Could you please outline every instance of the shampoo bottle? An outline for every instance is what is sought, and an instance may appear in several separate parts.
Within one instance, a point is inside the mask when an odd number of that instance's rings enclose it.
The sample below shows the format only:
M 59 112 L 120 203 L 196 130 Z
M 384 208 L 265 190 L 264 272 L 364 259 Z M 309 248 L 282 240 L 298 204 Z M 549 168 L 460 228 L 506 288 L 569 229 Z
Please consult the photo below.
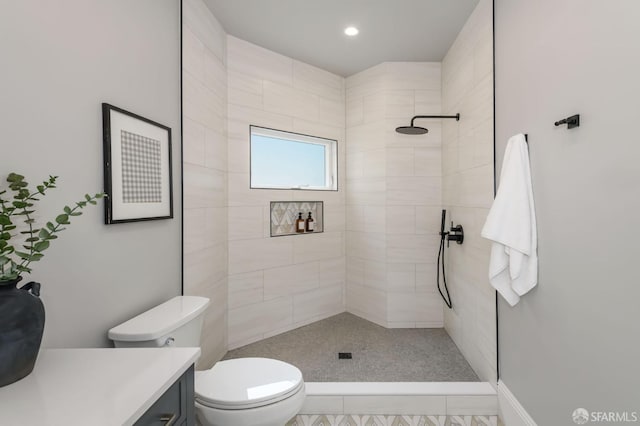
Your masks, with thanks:
M 315 225 L 314 220 L 312 217 L 312 212 L 308 212 L 308 217 L 305 222 L 305 228 L 306 232 L 314 232 L 314 229 Z
M 297 221 L 296 219 L 295 228 L 295 229 L 297 233 L 304 233 L 305 231 L 305 221 L 302 217 L 302 213 L 300 211 L 299 214 Z

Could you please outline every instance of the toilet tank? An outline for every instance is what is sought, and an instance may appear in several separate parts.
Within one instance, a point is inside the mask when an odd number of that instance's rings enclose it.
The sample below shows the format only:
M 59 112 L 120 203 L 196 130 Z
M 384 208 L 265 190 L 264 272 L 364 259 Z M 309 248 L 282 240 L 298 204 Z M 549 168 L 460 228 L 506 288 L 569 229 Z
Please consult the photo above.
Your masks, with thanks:
M 165 346 L 188 347 L 199 347 L 204 313 L 209 303 L 209 298 L 194 296 L 177 296 L 109 330 L 108 337 L 113 340 L 116 348 L 135 347 L 161 347 Z

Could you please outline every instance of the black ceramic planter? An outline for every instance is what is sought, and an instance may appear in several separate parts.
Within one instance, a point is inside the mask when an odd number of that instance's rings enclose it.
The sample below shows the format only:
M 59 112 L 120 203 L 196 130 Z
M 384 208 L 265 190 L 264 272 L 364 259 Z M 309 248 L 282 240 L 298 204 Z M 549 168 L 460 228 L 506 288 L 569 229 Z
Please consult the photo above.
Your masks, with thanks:
M 21 278 L 12 281 L 0 282 L 0 386 L 8 385 L 21 379 L 30 374 L 33 369 L 39 351 L 44 329 L 45 313 L 43 304 L 39 297 L 40 283 L 30 282 L 19 288 L 15 287 Z

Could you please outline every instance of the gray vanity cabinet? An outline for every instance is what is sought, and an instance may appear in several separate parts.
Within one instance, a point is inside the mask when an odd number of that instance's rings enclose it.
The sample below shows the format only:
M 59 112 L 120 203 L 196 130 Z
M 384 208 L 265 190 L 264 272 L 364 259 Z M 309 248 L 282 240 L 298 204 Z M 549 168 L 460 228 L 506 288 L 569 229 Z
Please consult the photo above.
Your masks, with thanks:
M 135 426 L 195 426 L 194 388 L 194 366 L 192 365 L 140 418 L 135 424 Z

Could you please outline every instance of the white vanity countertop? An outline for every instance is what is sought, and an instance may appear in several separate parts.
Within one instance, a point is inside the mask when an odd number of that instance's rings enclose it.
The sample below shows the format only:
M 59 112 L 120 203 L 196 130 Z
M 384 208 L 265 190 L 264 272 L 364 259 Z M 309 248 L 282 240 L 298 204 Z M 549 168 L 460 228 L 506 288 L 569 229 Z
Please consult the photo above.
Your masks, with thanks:
M 29 376 L 15 383 L 0 388 L 0 423 L 4 425 L 37 426 L 59 426 L 63 425 L 102 426 L 132 425 L 200 356 L 200 348 L 129 348 L 115 349 L 105 348 L 101 349 L 46 349 L 41 351 L 33 371 Z

